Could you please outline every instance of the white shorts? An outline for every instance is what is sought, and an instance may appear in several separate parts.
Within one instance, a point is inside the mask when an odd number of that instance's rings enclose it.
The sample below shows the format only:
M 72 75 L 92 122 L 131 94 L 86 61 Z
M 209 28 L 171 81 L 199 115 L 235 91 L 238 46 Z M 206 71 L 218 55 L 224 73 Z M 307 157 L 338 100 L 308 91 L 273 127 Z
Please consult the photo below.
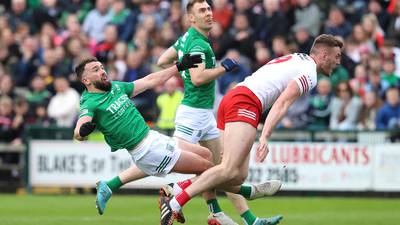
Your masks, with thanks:
M 176 139 L 167 136 L 160 133 L 156 131 L 150 130 L 146 138 L 134 149 L 129 151 L 133 160 L 137 167 L 150 176 L 154 176 L 163 177 L 170 173 L 173 168 L 180 157 L 181 151 L 178 147 L 178 143 Z
M 177 110 L 175 120 L 175 129 L 174 136 L 181 138 L 191 143 L 197 144 L 200 141 L 205 141 L 214 139 L 219 137 L 220 135 L 212 109 L 203 109 L 195 108 L 184 105 L 180 105 Z

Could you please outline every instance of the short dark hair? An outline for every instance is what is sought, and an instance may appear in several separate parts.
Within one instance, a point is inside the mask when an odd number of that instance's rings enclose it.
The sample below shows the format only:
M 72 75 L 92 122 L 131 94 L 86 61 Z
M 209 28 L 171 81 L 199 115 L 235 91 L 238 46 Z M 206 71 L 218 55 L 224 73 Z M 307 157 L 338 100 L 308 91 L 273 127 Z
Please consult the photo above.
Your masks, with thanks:
M 186 6 L 186 12 L 189 13 L 192 9 L 192 8 L 195 3 L 199 3 L 206 2 L 206 0 L 189 0 Z
M 88 58 L 81 61 L 75 68 L 75 72 L 79 80 L 83 79 L 82 78 L 82 75 L 84 71 L 86 64 L 87 64 L 91 62 L 97 62 L 98 60 L 97 58 L 93 57 L 92 58 Z
M 337 38 L 332 35 L 326 34 L 321 34 L 315 38 L 314 42 L 311 48 L 310 53 L 314 53 L 314 54 L 318 51 L 319 47 L 338 47 L 341 49 L 343 46 L 343 42 Z

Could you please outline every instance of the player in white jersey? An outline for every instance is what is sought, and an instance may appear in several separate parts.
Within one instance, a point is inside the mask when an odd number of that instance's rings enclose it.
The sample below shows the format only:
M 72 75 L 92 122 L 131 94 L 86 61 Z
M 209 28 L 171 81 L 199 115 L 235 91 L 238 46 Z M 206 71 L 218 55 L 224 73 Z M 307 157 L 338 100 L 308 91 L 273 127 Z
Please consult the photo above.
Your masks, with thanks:
M 340 62 L 343 43 L 332 35 L 323 34 L 317 37 L 314 42 L 309 55 L 296 53 L 272 60 L 247 78 L 224 96 L 219 106 L 217 122 L 222 135 L 224 144 L 223 148 L 224 155 L 221 163 L 205 171 L 189 186 L 182 192 L 167 202 L 169 207 L 165 207 L 165 211 L 169 211 L 170 220 L 165 223 L 169 225 L 173 223 L 174 217 L 187 201 L 206 190 L 216 188 L 240 194 L 249 199 L 260 197 L 266 194 L 264 188 L 270 188 L 240 185 L 245 181 L 248 173 L 249 153 L 256 137 L 258 124 L 263 110 L 268 107 L 272 107 L 265 121 L 257 149 L 257 161 L 263 162 L 268 153 L 267 141 L 275 127 L 287 112 L 290 105 L 303 94 L 309 91 L 316 85 L 318 72 L 329 76 L 333 70 Z

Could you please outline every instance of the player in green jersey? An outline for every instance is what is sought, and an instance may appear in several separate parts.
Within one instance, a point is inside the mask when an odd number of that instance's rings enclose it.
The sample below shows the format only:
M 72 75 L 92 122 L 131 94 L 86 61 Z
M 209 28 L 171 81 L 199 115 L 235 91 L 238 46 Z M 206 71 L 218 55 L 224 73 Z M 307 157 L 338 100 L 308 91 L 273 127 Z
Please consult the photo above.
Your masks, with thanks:
M 143 78 L 132 82 L 126 82 L 110 81 L 102 64 L 95 58 L 85 59 L 76 68 L 76 74 L 86 88 L 82 95 L 80 104 L 81 112 L 74 131 L 75 139 L 82 141 L 96 128 L 104 134 L 107 144 L 111 147 L 111 151 L 127 149 L 130 153 L 135 164 L 130 171 L 121 173 L 119 182 L 139 179 L 149 175 L 164 176 L 170 172 L 193 174 L 198 174 L 213 165 L 211 152 L 203 147 L 165 136 L 155 131 L 150 130 L 143 118 L 134 106 L 130 99 L 140 93 L 164 82 L 179 71 L 195 67 L 202 61 L 199 55 L 188 55 L 184 56 L 180 62 L 164 70 L 150 74 Z M 105 193 L 113 191 L 113 184 L 100 195 L 105 196 L 112 194 Z M 101 214 L 105 206 L 98 209 Z
M 215 96 L 215 79 L 224 74 L 232 70 L 237 66 L 236 62 L 228 58 L 222 61 L 220 66 L 216 66 L 215 57 L 214 53 L 208 40 L 209 33 L 212 27 L 213 22 L 211 6 L 204 0 L 189 0 L 186 8 L 191 27 L 168 49 L 159 57 L 158 64 L 164 68 L 171 65 L 175 61 L 182 58 L 184 54 L 201 54 L 203 61 L 197 68 L 193 68 L 180 72 L 182 78 L 184 82 L 184 98 L 176 113 L 176 123 L 174 136 L 192 143 L 197 143 L 213 151 L 214 163 L 219 164 L 222 147 L 220 136 L 213 113 L 213 109 Z M 230 193 L 226 193 L 234 205 L 246 224 L 274 224 L 273 220 L 279 222 L 280 218 L 258 218 L 251 212 L 245 200 L 242 196 Z M 202 195 L 207 201 L 210 211 L 210 215 L 208 218 L 208 224 L 235 225 L 235 222 L 223 213 L 216 199 L 215 192 L 207 192 Z
M 176 124 L 174 136 L 180 139 L 194 144 L 198 143 L 203 146 L 209 148 L 213 153 L 213 161 L 219 164 L 222 146 L 219 131 L 216 126 L 216 122 L 213 113 L 213 108 L 215 96 L 215 79 L 226 72 L 234 69 L 237 65 L 232 59 L 226 59 L 221 62 L 221 66 L 216 66 L 216 62 L 214 53 L 207 38 L 213 22 L 211 9 L 205 0 L 190 0 L 187 7 L 187 10 L 191 25 L 187 32 L 171 47 L 160 57 L 158 64 L 165 68 L 169 66 L 175 61 L 182 58 L 186 53 L 195 54 L 200 54 L 203 61 L 197 68 L 181 71 L 181 75 L 184 81 L 184 98 L 177 111 L 176 118 Z M 276 224 L 282 217 L 264 218 L 258 218 L 252 213 L 243 197 L 236 195 L 227 193 L 244 220 L 246 224 Z M 208 219 L 208 223 L 214 225 L 238 225 L 235 222 L 223 213 L 216 199 L 215 191 L 204 193 L 204 196 L 211 212 Z M 171 187 L 164 187 L 164 192 L 169 192 L 178 193 L 191 184 L 191 180 L 186 180 Z M 103 181 L 99 183 L 105 183 L 118 188 L 131 180 L 126 180 L 120 181 L 121 174 L 107 182 Z M 138 174 L 137 168 L 132 167 L 123 172 L 123 174 Z M 103 198 L 99 190 L 97 196 L 97 201 L 106 203 L 109 198 Z

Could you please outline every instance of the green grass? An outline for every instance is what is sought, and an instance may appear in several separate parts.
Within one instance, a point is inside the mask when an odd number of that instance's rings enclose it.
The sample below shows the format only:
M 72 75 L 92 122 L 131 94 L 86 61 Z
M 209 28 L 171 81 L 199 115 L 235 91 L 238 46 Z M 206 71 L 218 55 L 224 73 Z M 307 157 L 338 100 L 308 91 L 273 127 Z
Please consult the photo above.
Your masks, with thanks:
M 159 224 L 159 215 L 156 196 L 118 195 L 112 197 L 103 216 L 98 216 L 94 204 L 95 196 L 85 195 L 61 195 L 57 196 L 39 195 L 18 196 L 14 195 L 0 195 L 0 225 L 82 225 L 86 224 L 109 225 Z M 277 214 L 285 215 L 281 225 L 398 225 L 400 220 L 400 199 L 376 198 L 330 198 L 308 197 L 301 198 L 293 197 L 276 197 L 255 200 L 249 203 L 253 211 L 260 216 L 269 216 Z M 199 198 L 195 198 L 186 205 L 184 210 L 188 225 L 206 225 L 207 208 L 203 200 Z M 242 224 L 242 222 L 226 198 L 220 198 L 220 205 L 233 219 Z

